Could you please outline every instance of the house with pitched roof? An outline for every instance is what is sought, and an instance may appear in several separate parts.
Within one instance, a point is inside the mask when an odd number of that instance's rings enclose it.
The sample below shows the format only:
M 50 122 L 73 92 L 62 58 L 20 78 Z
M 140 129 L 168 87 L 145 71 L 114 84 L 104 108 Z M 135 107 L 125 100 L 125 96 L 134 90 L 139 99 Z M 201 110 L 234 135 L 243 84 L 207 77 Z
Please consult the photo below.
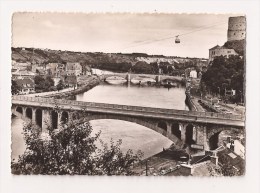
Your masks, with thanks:
M 215 45 L 217 46 L 215 46 L 210 49 L 209 50 L 209 64 L 211 64 L 215 57 L 219 56 L 223 56 L 228 58 L 229 56 L 234 55 L 238 55 L 234 49 L 230 49 L 223 46 Z
M 25 94 L 34 93 L 35 91 L 35 84 L 33 80 L 28 78 L 23 78 L 25 79 L 19 79 L 15 80 L 15 81 L 20 88 L 19 94 Z

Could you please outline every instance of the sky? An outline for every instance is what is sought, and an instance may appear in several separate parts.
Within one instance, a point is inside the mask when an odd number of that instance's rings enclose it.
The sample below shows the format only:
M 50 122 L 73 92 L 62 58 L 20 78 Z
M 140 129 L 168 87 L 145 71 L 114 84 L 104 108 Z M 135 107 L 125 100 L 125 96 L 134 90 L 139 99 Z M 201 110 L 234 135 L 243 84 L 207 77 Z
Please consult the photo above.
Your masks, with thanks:
M 122 53 L 130 53 L 134 52 L 152 54 L 171 56 L 192 57 L 208 58 L 208 50 L 215 45 L 223 45 L 227 40 L 228 18 L 236 15 L 220 14 L 161 14 L 156 13 L 152 14 L 108 13 L 62 13 L 46 12 L 42 13 L 32 12 L 14 13 L 12 24 L 12 47 L 30 47 L 47 49 L 89 52 Z M 176 45 L 174 41 L 178 34 L 181 42 L 182 43 Z

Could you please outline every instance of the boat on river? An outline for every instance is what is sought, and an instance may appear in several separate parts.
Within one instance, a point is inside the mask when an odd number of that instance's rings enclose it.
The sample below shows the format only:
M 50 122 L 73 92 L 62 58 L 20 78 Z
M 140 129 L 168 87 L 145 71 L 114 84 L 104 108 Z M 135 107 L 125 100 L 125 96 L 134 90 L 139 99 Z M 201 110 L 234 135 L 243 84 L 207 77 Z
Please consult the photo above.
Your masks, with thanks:
M 178 83 L 172 82 L 168 82 L 166 83 L 162 83 L 162 85 L 166 88 L 170 88 L 179 86 L 176 84 Z
M 131 83 L 137 85 L 152 85 L 156 83 L 156 82 L 153 78 L 147 77 L 136 77 L 132 79 L 131 78 Z

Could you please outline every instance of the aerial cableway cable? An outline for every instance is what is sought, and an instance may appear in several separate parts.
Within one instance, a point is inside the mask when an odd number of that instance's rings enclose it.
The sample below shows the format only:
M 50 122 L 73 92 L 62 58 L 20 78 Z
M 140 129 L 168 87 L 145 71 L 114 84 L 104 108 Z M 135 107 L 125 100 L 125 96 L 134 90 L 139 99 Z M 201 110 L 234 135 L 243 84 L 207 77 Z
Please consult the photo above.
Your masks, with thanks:
M 141 41 L 136 44 L 128 46 L 128 47 L 123 48 L 123 49 L 127 49 L 128 48 L 141 46 L 146 44 L 150 44 L 156 42 L 165 40 L 175 38 L 175 43 L 180 43 L 180 38 L 178 37 L 188 35 L 196 32 L 212 28 L 216 26 L 221 25 L 226 23 L 226 21 L 224 22 L 219 22 L 213 25 L 209 25 L 201 27 L 198 29 L 194 30 L 184 33 L 172 36 L 165 37 L 163 38 L 148 40 Z

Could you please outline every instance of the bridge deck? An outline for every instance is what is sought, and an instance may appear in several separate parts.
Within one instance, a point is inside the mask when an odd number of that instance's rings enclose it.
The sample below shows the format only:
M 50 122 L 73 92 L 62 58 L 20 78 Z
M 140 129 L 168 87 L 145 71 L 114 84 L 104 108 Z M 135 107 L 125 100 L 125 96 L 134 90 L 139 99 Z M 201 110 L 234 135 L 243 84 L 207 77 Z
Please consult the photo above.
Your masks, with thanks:
M 245 126 L 244 120 L 244 116 L 240 115 L 234 115 L 206 112 L 189 111 L 181 110 L 167 109 L 147 107 L 133 106 L 112 104 L 98 103 L 78 101 L 58 99 L 48 98 L 35 97 L 17 96 L 13 96 L 12 103 L 18 105 L 41 107 L 53 108 L 58 107 L 65 110 L 84 110 L 88 112 L 94 112 L 111 114 L 126 115 L 131 116 L 161 119 L 174 120 L 203 123 L 210 123 L 215 124 L 236 126 L 243 127 Z

